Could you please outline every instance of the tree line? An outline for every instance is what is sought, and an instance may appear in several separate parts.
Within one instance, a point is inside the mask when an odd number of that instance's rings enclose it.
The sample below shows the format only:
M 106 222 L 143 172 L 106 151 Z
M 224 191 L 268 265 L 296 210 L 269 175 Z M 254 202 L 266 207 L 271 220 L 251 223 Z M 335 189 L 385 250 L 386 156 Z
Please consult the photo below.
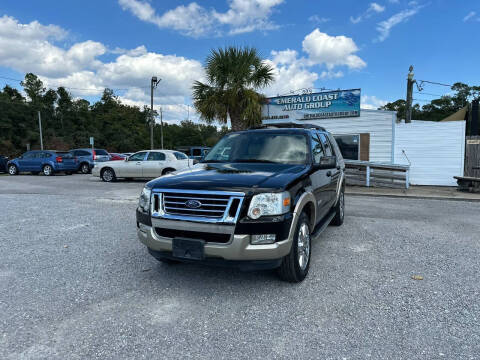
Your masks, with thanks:
M 21 84 L 27 97 L 16 89 L 7 84 L 0 93 L 0 154 L 15 156 L 26 151 L 28 143 L 31 149 L 40 149 L 38 118 L 39 110 L 42 118 L 43 140 L 45 149 L 67 150 L 72 148 L 89 147 L 89 136 L 95 137 L 95 147 L 104 148 L 111 152 L 130 152 L 150 148 L 150 133 L 149 120 L 152 114 L 146 106 L 142 108 L 123 104 L 110 88 L 105 89 L 100 100 L 92 104 L 84 99 L 73 98 L 66 88 L 46 89 L 41 80 L 34 74 L 28 72 Z M 213 146 L 227 131 L 226 126 L 219 130 L 215 126 L 207 124 L 198 124 L 186 120 L 178 124 L 163 123 L 164 148 L 173 149 L 180 146 Z M 160 125 L 155 123 L 154 140 L 156 147 L 160 148 Z
M 417 103 L 412 106 L 412 119 L 417 120 L 439 121 L 458 111 L 467 105 L 471 99 L 478 98 L 480 91 L 480 86 L 471 86 L 457 81 L 451 88 L 453 94 L 441 96 L 440 98 L 434 99 L 422 106 Z M 396 111 L 398 119 L 406 119 L 406 102 L 404 99 L 400 99 L 387 104 L 379 108 L 379 110 L 385 110 Z M 422 96 L 421 91 L 418 95 Z

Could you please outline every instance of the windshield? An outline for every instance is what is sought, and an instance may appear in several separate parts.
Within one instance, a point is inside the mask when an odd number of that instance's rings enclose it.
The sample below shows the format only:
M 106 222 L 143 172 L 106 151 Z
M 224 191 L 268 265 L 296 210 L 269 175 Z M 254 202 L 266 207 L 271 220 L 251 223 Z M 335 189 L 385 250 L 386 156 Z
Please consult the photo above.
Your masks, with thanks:
M 259 132 L 244 132 L 231 134 L 226 136 L 219 141 L 204 158 L 203 162 L 256 162 L 294 164 L 305 164 L 307 161 L 307 140 L 306 136 L 299 134 Z

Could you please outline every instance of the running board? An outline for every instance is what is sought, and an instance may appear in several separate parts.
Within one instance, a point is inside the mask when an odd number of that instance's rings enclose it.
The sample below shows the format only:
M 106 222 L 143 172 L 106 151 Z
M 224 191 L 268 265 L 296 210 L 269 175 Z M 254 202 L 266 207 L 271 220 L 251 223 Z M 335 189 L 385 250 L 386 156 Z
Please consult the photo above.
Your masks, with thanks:
M 328 226 L 334 217 L 336 212 L 332 211 L 330 213 L 326 215 L 322 221 L 316 226 L 312 234 L 311 235 L 312 239 L 313 239 L 319 236 Z

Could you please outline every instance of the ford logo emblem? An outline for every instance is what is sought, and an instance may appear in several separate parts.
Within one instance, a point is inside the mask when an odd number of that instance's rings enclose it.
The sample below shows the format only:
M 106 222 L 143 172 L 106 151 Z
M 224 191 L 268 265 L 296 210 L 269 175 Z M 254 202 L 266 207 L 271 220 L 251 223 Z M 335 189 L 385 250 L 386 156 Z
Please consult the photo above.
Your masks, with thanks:
M 201 207 L 202 205 L 203 204 L 199 201 L 195 200 L 188 200 L 187 202 L 186 200 L 185 206 L 192 209 L 197 209 Z

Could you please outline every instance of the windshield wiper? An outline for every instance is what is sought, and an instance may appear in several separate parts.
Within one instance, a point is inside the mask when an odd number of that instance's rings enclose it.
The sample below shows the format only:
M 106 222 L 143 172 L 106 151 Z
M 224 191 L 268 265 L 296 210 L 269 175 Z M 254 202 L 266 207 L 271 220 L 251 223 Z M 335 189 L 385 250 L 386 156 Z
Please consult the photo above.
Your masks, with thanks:
M 269 160 L 259 159 L 237 159 L 232 161 L 232 162 L 243 163 L 279 163 L 274 161 Z

